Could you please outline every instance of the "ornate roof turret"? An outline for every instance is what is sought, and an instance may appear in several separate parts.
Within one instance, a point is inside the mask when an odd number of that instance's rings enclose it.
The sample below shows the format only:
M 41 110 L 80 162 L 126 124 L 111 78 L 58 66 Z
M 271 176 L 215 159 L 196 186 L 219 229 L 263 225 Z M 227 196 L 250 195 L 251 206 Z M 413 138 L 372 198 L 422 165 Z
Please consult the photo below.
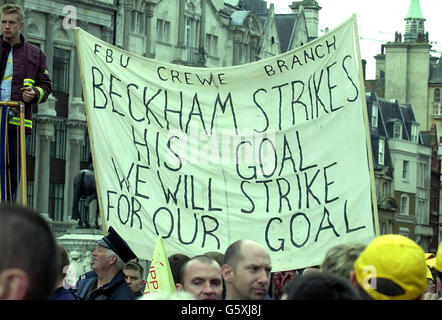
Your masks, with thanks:
M 411 1 L 408 13 L 405 19 L 406 23 L 404 38 L 405 42 L 428 42 L 428 36 L 425 32 L 424 23 L 425 19 L 423 16 L 420 6 L 419 0 L 411 0 Z
M 422 13 L 420 6 L 419 0 L 412 0 L 410 4 L 409 10 L 406 18 L 404 19 L 421 19 L 425 20 Z

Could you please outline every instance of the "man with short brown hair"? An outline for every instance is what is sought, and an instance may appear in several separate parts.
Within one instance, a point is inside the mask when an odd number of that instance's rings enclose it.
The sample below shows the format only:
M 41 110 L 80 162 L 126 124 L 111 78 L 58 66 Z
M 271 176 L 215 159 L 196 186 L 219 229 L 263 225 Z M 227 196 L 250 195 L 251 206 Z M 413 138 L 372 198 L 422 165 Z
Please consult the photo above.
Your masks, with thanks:
M 142 266 L 138 262 L 134 261 L 129 261 L 125 266 L 123 270 L 125 277 L 126 282 L 132 290 L 136 298 L 143 296 L 143 292 L 146 282 L 144 279 L 144 270 Z
M 28 145 L 32 131 L 32 104 L 39 104 L 45 102 L 52 91 L 52 82 L 50 78 L 45 55 L 38 47 L 27 42 L 21 33 L 24 25 L 23 21 L 24 17 L 23 9 L 20 5 L 7 3 L 0 8 L 1 15 L 0 26 L 2 33 L 0 37 L 0 101 L 20 101 L 25 103 L 25 130 L 26 134 L 25 143 Z M 19 124 L 18 114 L 14 113 L 13 109 L 9 109 L 9 114 L 2 110 L 2 118 L 9 117 L 8 135 L 9 153 L 9 165 L 10 183 L 7 181 L 2 181 L 2 201 L 15 201 L 18 182 L 17 172 L 19 168 L 17 159 L 18 139 L 16 131 Z M 6 172 L 7 168 L 3 166 L 0 171 Z M 5 139 L 5 133 L 2 131 L 3 139 Z
M 192 258 L 183 265 L 180 274 L 180 282 L 176 284 L 177 291 L 186 291 L 193 294 L 197 300 L 221 300 L 222 296 L 223 285 L 221 272 L 221 268 L 216 260 L 211 257 L 204 255 L 200 255 Z
M 54 291 L 57 275 L 57 255 L 55 239 L 47 223 L 40 214 L 31 209 L 17 205 L 8 203 L 0 203 L 0 300 L 49 300 Z

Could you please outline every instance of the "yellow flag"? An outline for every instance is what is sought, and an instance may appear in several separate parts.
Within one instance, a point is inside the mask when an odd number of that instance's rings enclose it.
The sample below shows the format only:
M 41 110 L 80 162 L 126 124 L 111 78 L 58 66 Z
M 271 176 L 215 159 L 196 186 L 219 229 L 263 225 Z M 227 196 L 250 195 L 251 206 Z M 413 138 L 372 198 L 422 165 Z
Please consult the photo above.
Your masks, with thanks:
M 175 292 L 176 290 L 168 259 L 162 237 L 160 235 L 157 241 L 153 255 L 150 267 L 145 290 L 144 294 L 149 294 L 159 292 Z

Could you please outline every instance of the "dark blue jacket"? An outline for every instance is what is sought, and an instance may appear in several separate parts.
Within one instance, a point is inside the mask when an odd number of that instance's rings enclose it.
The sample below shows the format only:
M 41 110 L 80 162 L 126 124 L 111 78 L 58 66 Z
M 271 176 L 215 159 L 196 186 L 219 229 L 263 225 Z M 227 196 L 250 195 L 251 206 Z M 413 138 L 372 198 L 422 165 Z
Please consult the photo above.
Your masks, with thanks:
M 93 289 L 87 299 L 86 298 L 87 295 L 92 286 L 99 280 L 96 274 L 92 274 L 88 277 L 84 279 L 79 280 L 76 285 L 76 296 L 81 300 L 134 300 L 135 298 L 134 294 L 129 286 L 125 281 L 125 277 L 123 272 L 121 269 L 114 278 L 107 284 L 97 289 Z
M 52 300 L 77 300 L 75 296 L 69 291 L 63 287 L 60 287 L 56 289 L 52 298 Z

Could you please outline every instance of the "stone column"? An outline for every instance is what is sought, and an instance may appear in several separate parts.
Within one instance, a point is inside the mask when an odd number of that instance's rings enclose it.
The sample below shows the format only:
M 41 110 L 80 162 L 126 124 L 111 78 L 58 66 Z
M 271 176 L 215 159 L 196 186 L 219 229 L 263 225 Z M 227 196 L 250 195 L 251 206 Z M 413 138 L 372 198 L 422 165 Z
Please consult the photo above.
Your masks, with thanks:
M 146 43 L 146 52 L 145 56 L 149 58 L 153 58 L 154 56 L 153 50 L 152 45 L 153 47 L 152 37 L 153 39 L 152 30 L 152 19 L 154 11 L 155 3 L 150 1 L 145 2 L 146 23 L 145 27 Z
M 52 80 L 53 71 L 53 67 L 54 45 L 54 25 L 58 18 L 58 16 L 54 14 L 47 14 L 46 17 L 46 36 L 45 51 L 47 62 L 47 63 L 49 74 Z
M 76 175 L 80 170 L 81 154 L 81 147 L 84 146 L 87 127 L 87 124 L 85 120 L 80 120 L 81 116 L 84 118 L 84 114 L 77 116 L 70 112 L 67 122 L 67 153 L 66 162 L 65 179 L 64 200 L 65 198 L 64 207 L 64 221 L 70 221 L 72 216 L 73 196 L 74 187 L 73 182 Z
M 87 125 L 85 113 L 85 107 L 82 98 L 82 87 L 81 76 L 79 72 L 76 72 L 74 76 L 74 84 L 73 97 L 70 101 L 68 119 L 66 124 L 67 126 L 66 167 L 65 171 L 64 206 L 64 221 L 71 221 L 73 199 L 73 180 L 80 169 L 80 162 L 81 148 L 84 144 L 84 141 L 87 129 Z M 75 70 L 79 70 L 79 64 L 77 56 L 75 59 Z M 81 23 L 81 28 L 87 27 L 87 23 Z
M 124 33 L 123 46 L 126 51 L 129 47 L 129 37 L 130 29 L 132 22 L 132 13 L 133 5 L 132 0 L 125 0 L 124 3 Z
M 201 18 L 200 23 L 199 42 L 199 48 L 202 48 L 204 51 L 205 46 L 206 30 L 206 18 L 207 20 L 206 13 L 206 0 L 201 0 Z
M 37 123 L 37 142 L 38 147 L 36 151 L 35 176 L 35 207 L 39 213 L 48 213 L 49 209 L 50 158 L 50 143 L 55 140 L 55 125 L 57 121 L 55 106 L 56 102 L 56 98 L 51 95 L 45 103 L 39 105 L 38 113 L 34 118 Z
M 238 38 L 238 35 L 235 34 L 234 36 L 233 43 L 233 54 L 232 65 L 234 66 L 239 64 L 241 52 L 240 48 L 241 44 L 241 42 Z
M 181 48 L 185 47 L 185 0 L 178 0 L 180 1 L 179 6 L 178 28 L 178 39 L 177 46 Z
M 253 39 L 251 36 L 249 44 L 250 46 L 250 58 L 249 56 L 250 62 L 252 62 L 256 61 L 256 59 L 258 42 L 257 38 L 253 37 Z

